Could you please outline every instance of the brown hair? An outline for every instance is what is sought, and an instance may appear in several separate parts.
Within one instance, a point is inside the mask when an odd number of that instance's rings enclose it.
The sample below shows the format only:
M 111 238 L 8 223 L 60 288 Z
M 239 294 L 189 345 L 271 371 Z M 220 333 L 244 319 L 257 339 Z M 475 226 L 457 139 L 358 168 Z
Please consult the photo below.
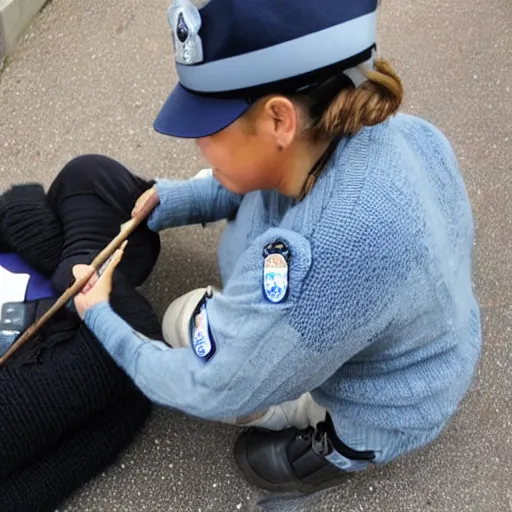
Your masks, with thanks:
M 400 79 L 387 61 L 382 59 L 376 59 L 373 70 L 360 69 L 368 79 L 358 87 L 350 86 L 339 91 L 326 107 L 317 114 L 313 114 L 314 106 L 314 100 L 308 94 L 296 95 L 292 98 L 301 106 L 305 108 L 308 119 L 305 129 L 306 134 L 313 139 L 331 139 L 354 135 L 364 127 L 375 125 L 384 121 L 397 112 L 403 100 L 403 87 Z

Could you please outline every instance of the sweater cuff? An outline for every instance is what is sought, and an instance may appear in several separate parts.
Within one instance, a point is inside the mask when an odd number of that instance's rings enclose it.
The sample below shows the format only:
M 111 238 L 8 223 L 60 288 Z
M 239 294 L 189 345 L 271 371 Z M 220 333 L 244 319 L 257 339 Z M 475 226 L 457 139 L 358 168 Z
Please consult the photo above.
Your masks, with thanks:
M 157 180 L 155 186 L 157 190 L 160 202 L 148 220 L 148 228 L 156 232 L 167 228 L 187 225 L 194 209 L 194 198 L 189 183 L 186 181 Z

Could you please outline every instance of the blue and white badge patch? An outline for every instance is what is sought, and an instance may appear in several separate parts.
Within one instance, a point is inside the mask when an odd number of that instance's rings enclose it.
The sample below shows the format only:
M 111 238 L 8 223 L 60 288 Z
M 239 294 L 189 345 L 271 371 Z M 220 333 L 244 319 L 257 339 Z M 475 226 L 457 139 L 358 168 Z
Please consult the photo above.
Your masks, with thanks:
M 214 354 L 216 350 L 215 343 L 210 332 L 206 307 L 206 299 L 204 299 L 199 305 L 192 319 L 191 340 L 191 345 L 194 352 L 197 356 L 207 362 Z
M 290 251 L 285 243 L 279 241 L 266 245 L 263 252 L 264 260 L 263 287 L 265 298 L 270 302 L 276 304 L 283 302 L 287 298 L 289 290 L 289 267 Z
M 188 0 L 175 0 L 167 12 L 169 22 L 172 28 L 176 62 L 185 65 L 191 65 L 199 63 L 203 61 L 203 49 L 201 37 L 198 35 L 202 22 L 200 14 L 197 8 Z

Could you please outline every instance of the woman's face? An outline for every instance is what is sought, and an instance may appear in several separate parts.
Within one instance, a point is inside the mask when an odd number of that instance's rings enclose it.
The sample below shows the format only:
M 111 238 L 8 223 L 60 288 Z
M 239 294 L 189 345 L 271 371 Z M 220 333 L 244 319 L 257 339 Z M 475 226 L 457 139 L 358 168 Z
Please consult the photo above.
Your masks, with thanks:
M 205 158 L 213 168 L 215 178 L 227 189 L 238 194 L 243 194 L 256 190 L 277 189 L 284 178 L 284 174 L 288 166 L 289 154 L 286 150 L 293 137 L 283 137 L 281 122 L 273 117 L 264 104 L 253 107 L 256 111 L 251 111 L 217 134 L 195 140 Z

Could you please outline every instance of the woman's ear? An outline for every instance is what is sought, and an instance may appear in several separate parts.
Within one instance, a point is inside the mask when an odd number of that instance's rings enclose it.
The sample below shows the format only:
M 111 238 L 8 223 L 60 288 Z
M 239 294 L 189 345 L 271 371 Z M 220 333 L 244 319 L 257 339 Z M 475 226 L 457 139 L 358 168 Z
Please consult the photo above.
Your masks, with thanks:
M 287 98 L 283 96 L 274 96 L 266 101 L 262 113 L 268 122 L 264 124 L 270 132 L 280 149 L 284 149 L 291 145 L 298 130 L 299 118 L 297 110 L 294 104 Z

